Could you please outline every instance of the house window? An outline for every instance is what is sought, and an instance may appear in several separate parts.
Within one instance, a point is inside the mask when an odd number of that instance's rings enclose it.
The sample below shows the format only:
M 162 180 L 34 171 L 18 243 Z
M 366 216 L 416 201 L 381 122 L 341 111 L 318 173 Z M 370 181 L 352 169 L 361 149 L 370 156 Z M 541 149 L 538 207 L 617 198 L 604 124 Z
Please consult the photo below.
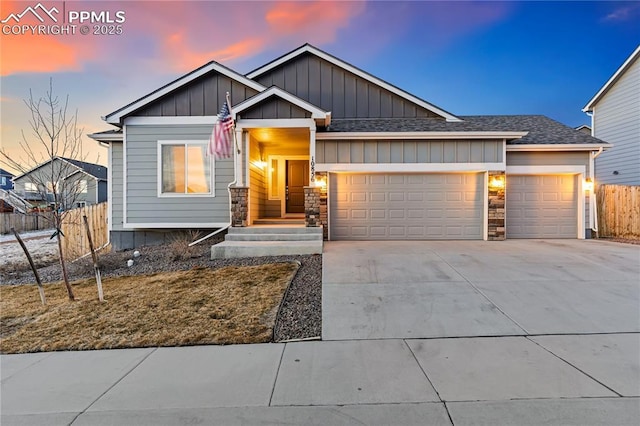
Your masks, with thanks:
M 213 172 L 212 159 L 206 156 L 207 141 L 160 141 L 159 148 L 159 194 L 164 196 L 189 195 L 212 195 L 213 181 Z
M 6 186 L 6 178 L 7 177 L 3 176 L 1 178 L 1 184 L 2 186 Z
M 84 201 L 80 201 L 76 203 L 76 207 L 79 208 L 87 207 L 86 206 L 86 202 Z
M 268 178 L 269 196 L 269 200 L 276 200 L 280 199 L 279 186 L 279 172 L 280 174 L 279 165 L 279 160 L 276 158 L 271 158 L 269 162 Z
M 84 194 L 86 194 L 88 191 L 88 185 L 87 180 L 80 180 L 78 183 L 78 192 Z
M 25 191 L 28 192 L 37 192 L 37 185 L 33 182 L 25 182 Z

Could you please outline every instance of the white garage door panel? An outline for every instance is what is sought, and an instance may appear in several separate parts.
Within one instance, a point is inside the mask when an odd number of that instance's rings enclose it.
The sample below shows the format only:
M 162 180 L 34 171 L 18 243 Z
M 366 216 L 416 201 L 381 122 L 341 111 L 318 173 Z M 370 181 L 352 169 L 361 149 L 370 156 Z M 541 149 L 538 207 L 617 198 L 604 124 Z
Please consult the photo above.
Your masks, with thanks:
M 506 202 L 506 238 L 577 238 L 577 187 L 575 175 L 559 175 L 529 176 L 507 175 Z
M 425 239 L 483 239 L 483 174 L 331 174 L 330 189 L 330 226 L 331 238 L 337 240 L 360 239 L 382 240 Z

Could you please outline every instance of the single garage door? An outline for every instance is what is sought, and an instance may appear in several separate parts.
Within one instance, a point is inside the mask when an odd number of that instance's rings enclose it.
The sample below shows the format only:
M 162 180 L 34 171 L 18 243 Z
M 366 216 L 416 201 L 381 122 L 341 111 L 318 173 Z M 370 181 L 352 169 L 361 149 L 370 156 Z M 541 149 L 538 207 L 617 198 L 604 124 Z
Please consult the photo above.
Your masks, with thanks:
M 394 240 L 415 239 L 420 240 L 443 239 L 483 239 L 483 174 L 385 174 L 378 173 L 366 174 L 330 174 L 330 238 L 337 240 Z
M 577 192 L 576 175 L 506 175 L 506 238 L 577 238 Z

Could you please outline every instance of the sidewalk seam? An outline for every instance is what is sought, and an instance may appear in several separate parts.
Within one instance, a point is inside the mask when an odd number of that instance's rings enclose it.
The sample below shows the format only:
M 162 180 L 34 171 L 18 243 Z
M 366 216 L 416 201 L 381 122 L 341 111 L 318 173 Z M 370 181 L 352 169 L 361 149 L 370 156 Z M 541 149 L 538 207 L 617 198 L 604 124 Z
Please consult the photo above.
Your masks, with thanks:
M 452 426 L 455 426 L 452 418 L 448 408 L 445 401 L 441 398 L 440 394 L 428 376 L 426 372 L 423 367 L 418 360 L 415 354 L 408 343 L 407 343 L 406 339 L 402 339 L 403 342 L 408 349 L 411 354 L 425 377 L 430 385 L 433 389 L 441 403 L 442 403 L 450 422 Z
M 495 307 L 500 312 L 507 318 L 511 321 L 527 335 L 530 334 L 524 327 L 513 318 L 500 308 L 498 304 L 494 302 L 481 290 L 463 274 L 460 272 L 450 264 L 435 251 L 434 250 L 434 254 L 442 260 L 446 264 L 450 267 L 457 273 L 474 289 Z
M 614 393 L 619 397 L 624 397 L 623 395 L 613 389 L 575 365 L 561 357 L 545 347 L 540 343 L 533 340 L 527 336 L 524 336 L 524 338 L 530 341 L 538 346 L 553 356 L 570 366 L 577 370 L 588 377 L 607 389 Z
M 114 383 L 110 386 L 93 401 L 73 418 L 73 419 L 69 424 L 69 426 L 73 425 L 78 418 L 85 413 L 92 406 L 99 400 L 107 393 L 117 385 L 147 359 L 147 358 L 158 350 L 158 347 L 156 347 L 146 355 L 128 371 L 120 378 Z
M 271 407 L 273 396 L 275 392 L 275 389 L 278 378 L 282 363 L 284 355 L 284 353 L 289 343 L 284 343 L 284 347 L 283 347 L 278 365 L 271 392 L 268 404 L 269 405 L 266 406 Z

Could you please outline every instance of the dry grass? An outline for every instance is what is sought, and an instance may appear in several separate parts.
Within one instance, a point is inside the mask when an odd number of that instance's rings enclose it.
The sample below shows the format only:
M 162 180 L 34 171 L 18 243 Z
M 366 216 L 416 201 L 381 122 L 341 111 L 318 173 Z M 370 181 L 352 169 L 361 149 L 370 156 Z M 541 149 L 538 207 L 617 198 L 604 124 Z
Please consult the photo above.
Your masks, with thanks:
M 203 268 L 144 276 L 128 276 L 103 280 L 105 303 L 98 302 L 95 280 L 84 280 L 73 284 L 77 302 L 67 302 L 65 288 L 60 284 L 45 285 L 48 306 L 44 307 L 39 302 L 38 291 L 34 285 L 14 286 L 0 286 L 0 348 L 3 353 L 17 353 L 62 350 L 77 350 L 206 344 L 256 343 L 271 341 L 276 311 L 286 288 L 298 267 L 293 262 L 246 267 L 228 267 L 215 270 Z

